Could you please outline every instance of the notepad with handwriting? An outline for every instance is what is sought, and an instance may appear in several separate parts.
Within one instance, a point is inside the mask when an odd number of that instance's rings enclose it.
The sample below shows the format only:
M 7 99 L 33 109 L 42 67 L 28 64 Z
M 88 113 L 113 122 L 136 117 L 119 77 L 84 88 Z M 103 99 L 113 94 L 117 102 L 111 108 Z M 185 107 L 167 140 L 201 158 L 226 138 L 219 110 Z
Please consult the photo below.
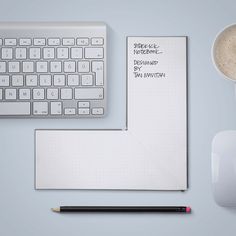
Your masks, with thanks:
M 36 130 L 35 134 L 36 142 L 36 172 L 35 185 L 37 189 L 117 189 L 140 190 L 185 190 L 187 186 L 187 79 L 186 72 L 187 56 L 186 47 L 187 41 L 186 37 L 127 37 L 127 44 L 127 130 Z

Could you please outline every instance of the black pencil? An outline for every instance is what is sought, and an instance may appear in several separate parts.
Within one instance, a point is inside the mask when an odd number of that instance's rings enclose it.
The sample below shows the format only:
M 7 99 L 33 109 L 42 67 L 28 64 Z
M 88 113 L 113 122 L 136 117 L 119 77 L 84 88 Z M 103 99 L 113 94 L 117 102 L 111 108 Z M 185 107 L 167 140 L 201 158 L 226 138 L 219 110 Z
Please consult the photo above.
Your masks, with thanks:
M 62 213 L 87 213 L 91 212 L 96 213 L 106 213 L 104 212 L 111 213 L 161 213 L 188 213 L 192 212 L 190 207 L 182 206 L 61 206 L 58 208 L 52 208 L 52 211 Z

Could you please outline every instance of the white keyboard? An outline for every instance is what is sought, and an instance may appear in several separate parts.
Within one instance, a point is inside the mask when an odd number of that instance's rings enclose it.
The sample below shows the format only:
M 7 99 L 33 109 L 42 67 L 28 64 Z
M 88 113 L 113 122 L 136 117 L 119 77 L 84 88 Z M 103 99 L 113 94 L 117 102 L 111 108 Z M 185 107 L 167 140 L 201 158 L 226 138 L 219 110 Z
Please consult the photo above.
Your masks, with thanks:
M 12 117 L 15 118 L 60 118 L 103 117 L 106 111 L 106 96 L 107 92 L 106 79 L 106 25 L 102 23 L 91 23 L 74 22 L 70 23 L 0 23 L 0 118 Z

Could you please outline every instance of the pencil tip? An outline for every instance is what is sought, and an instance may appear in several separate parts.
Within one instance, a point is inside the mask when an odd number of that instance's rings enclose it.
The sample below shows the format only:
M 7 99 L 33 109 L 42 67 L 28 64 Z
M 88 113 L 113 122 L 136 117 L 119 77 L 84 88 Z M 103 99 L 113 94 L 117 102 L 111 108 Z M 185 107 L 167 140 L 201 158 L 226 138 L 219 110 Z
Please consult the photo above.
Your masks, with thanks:
M 52 208 L 50 209 L 54 212 L 60 212 L 60 208 Z

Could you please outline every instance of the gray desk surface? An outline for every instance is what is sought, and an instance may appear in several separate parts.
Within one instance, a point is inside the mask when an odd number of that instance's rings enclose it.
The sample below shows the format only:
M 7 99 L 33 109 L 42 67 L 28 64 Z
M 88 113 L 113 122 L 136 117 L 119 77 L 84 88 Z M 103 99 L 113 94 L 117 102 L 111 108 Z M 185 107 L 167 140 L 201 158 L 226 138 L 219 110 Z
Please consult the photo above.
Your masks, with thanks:
M 236 129 L 236 107 L 233 84 L 220 78 L 212 65 L 210 53 L 212 42 L 217 32 L 226 25 L 235 22 L 235 12 L 236 4 L 235 0 L 206 0 L 202 1 L 182 0 L 171 1 L 151 0 L 147 1 L 71 0 L 64 1 L 52 0 L 1 0 L 0 15 L 0 21 L 105 21 L 109 26 L 109 71 L 110 101 L 109 106 L 110 114 L 106 119 L 94 120 L 0 120 L 0 184 L 1 188 L 0 199 L 0 235 L 10 236 L 69 235 L 150 235 L 235 235 L 235 223 L 236 211 L 218 207 L 213 200 L 211 189 L 211 165 L 210 161 L 211 143 L 212 138 L 216 132 L 226 129 Z M 34 191 L 34 142 L 33 137 L 35 128 L 100 128 L 119 127 L 124 123 L 125 111 L 124 107 L 125 81 L 125 40 L 127 35 L 189 35 L 189 188 L 187 192 L 99 191 Z M 63 215 L 52 213 L 49 209 L 61 204 L 76 204 L 80 205 L 105 204 L 117 205 L 121 204 L 168 205 L 175 204 L 191 205 L 193 209 L 192 215 L 134 214 L 107 214 Z

